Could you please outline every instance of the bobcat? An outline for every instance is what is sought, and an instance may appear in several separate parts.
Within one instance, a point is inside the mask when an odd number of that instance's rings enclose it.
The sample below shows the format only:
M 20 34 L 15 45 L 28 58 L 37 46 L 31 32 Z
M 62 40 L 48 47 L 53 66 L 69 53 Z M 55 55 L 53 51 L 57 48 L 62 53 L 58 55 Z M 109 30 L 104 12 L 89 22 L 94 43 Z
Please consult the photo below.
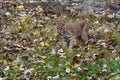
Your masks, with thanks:
M 89 28 L 88 23 L 86 20 L 81 20 L 76 22 L 70 23 L 66 23 L 58 21 L 60 22 L 57 22 L 57 27 L 56 25 L 57 31 L 58 32 L 60 36 L 62 36 L 63 39 L 66 43 L 67 47 L 71 50 L 73 47 L 75 43 L 75 41 L 79 41 L 77 40 L 82 39 L 87 43 L 88 41 L 88 32 Z

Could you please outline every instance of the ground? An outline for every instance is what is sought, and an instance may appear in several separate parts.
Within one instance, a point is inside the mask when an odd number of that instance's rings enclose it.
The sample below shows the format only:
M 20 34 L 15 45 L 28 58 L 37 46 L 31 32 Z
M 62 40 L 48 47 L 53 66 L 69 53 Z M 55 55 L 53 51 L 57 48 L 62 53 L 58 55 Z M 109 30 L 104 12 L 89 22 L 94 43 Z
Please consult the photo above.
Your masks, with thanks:
M 82 19 L 82 16 L 78 13 L 73 14 L 74 12 L 70 14 L 70 13 L 64 10 L 63 12 L 59 13 L 49 10 L 45 11 L 41 11 L 41 8 L 42 9 L 40 5 L 35 7 L 36 8 L 28 9 L 30 8 L 25 9 L 23 5 L 15 6 L 13 5 L 16 3 L 11 3 L 10 2 L 9 7 L 0 9 L 2 13 L 1 12 L 0 21 L 0 79 L 11 80 L 27 80 L 25 79 L 32 80 L 120 80 L 120 34 L 120 27 L 119 20 L 120 22 L 120 17 L 110 17 L 106 15 L 101 15 L 87 14 L 83 15 L 88 18 L 90 26 L 90 31 L 89 29 L 90 36 L 89 38 L 90 42 L 86 45 L 81 41 L 74 47 L 72 51 L 69 51 L 69 50 L 64 44 L 61 37 L 58 34 L 56 30 L 56 25 L 55 23 L 58 18 L 65 22 L 73 22 Z

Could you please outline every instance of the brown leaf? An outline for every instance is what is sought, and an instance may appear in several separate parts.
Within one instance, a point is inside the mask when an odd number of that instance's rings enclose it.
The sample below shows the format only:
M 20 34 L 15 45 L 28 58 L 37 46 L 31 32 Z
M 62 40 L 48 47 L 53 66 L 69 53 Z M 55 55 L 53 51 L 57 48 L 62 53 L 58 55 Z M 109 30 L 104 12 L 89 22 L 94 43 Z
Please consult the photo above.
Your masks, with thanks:
M 62 78 L 62 80 L 70 80 L 70 78 L 69 77 L 66 77 Z
M 79 63 L 79 60 L 77 56 L 74 56 L 72 60 L 73 65 L 75 63 Z
M 72 80 L 77 80 L 77 74 L 75 73 L 73 74 L 72 75 Z

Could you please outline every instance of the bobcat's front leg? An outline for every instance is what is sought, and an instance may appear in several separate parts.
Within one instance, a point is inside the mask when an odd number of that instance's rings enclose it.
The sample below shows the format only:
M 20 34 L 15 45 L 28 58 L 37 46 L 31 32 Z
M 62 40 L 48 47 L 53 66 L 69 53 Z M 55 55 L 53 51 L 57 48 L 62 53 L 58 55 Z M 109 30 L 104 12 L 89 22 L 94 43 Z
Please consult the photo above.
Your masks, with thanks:
M 70 39 L 66 36 L 64 36 L 62 37 L 64 42 L 67 47 L 69 47 L 70 41 Z
M 72 49 L 74 45 L 75 39 L 76 41 L 75 37 L 71 37 L 73 38 L 70 38 L 69 49 L 69 50 L 73 50 Z
M 83 31 L 82 35 L 82 39 L 86 42 L 84 43 L 88 43 L 88 33 L 85 31 Z

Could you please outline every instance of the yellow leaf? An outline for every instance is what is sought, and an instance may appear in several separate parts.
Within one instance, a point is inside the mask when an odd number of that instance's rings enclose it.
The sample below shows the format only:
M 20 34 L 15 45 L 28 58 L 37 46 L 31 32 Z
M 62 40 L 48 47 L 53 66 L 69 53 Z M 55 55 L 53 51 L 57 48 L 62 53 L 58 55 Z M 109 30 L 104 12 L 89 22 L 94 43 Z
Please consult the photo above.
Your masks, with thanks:
M 23 5 L 19 5 L 18 7 L 17 5 L 17 9 L 24 9 L 24 6 Z
M 77 46 L 78 44 L 78 40 L 75 39 L 74 41 L 74 45 Z
M 15 61 L 11 63 L 13 67 L 14 66 L 17 66 L 18 62 L 15 62 Z
M 98 28 L 94 31 L 99 32 L 100 30 Z
M 3 60 L 4 63 L 6 63 L 6 60 Z
M 89 44 L 88 43 L 87 48 L 90 48 L 92 46 Z
M 39 56 L 43 59 L 45 59 L 47 57 L 45 56 Z
M 58 18 L 57 15 L 52 15 L 53 18 L 57 19 Z
M 25 22 L 25 18 L 23 18 L 22 17 L 21 22 Z
M 40 49 L 42 48 L 38 46 L 38 49 Z
M 20 30 L 24 29 L 22 28 L 24 27 L 19 25 L 18 28 Z
M 0 60 L 0 64 L 3 63 L 3 60 Z
M 99 21 L 102 17 L 102 15 L 98 15 L 98 16 Z
M 16 44 L 16 46 L 21 48 L 22 46 L 18 44 Z
M 55 32 L 53 33 L 55 37 L 56 36 L 58 35 L 58 32 Z
M 41 16 L 43 16 L 43 13 L 38 14 Z
M 55 16 L 53 17 L 56 19 L 59 17 Z
M 24 70 L 24 68 L 20 68 L 20 70 Z
M 36 21 L 38 20 L 34 19 L 34 23 L 38 22 Z
M 11 3 L 7 4 L 10 6 L 11 6 Z
M 40 42 L 40 46 L 47 46 L 48 48 L 49 44 L 46 42 Z
M 46 41 L 45 46 L 47 46 L 48 48 L 49 45 Z
M 40 33 L 37 29 L 36 32 L 35 30 L 33 34 L 35 35 L 39 35 L 40 37 Z
M 41 5 L 38 5 L 37 8 L 42 8 Z
M 75 55 L 78 57 L 80 57 L 80 54 Z
M 49 40 L 52 41 L 52 37 L 50 37 Z
M 42 46 L 45 46 L 45 43 L 44 42 L 40 42 L 41 47 Z
M 58 55 L 60 56 L 64 56 L 65 53 L 63 52 L 59 52 Z
M 110 77 L 108 80 L 112 80 Z

